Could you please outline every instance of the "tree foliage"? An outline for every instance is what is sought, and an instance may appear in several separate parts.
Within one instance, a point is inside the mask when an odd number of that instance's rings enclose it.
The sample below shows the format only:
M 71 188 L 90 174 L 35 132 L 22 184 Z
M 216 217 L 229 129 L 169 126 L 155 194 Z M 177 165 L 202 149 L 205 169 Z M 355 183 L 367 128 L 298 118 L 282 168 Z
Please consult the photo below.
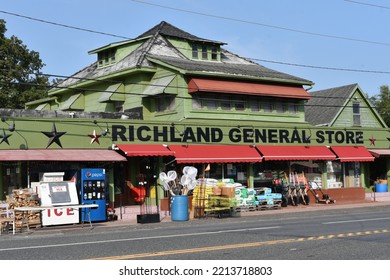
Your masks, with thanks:
M 376 108 L 378 112 L 388 127 L 390 127 L 390 90 L 388 85 L 382 85 L 380 88 L 380 93 L 370 98 L 370 100 Z
M 39 53 L 34 51 L 30 51 L 22 41 L 15 36 L 8 38 L 5 36 L 6 30 L 6 22 L 0 18 L 0 107 L 5 108 L 21 109 L 24 108 L 25 103 L 45 97 L 49 85 L 48 78 L 41 73 L 41 69 L 44 65 L 39 56 Z

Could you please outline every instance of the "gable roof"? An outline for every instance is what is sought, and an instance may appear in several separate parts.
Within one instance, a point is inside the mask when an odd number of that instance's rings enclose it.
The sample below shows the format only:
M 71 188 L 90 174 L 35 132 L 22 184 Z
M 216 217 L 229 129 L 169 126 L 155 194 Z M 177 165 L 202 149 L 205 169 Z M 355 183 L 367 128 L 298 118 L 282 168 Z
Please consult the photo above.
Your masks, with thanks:
M 368 98 L 364 94 L 357 83 L 318 91 L 310 92 L 312 97 L 305 105 L 305 115 L 306 121 L 313 125 L 320 126 L 332 126 L 339 116 L 343 111 L 354 96 L 357 91 L 365 103 L 367 108 L 370 110 L 378 122 L 383 127 L 387 127 L 385 123 L 377 111 L 370 102 Z
M 311 92 L 309 93 L 312 97 L 305 105 L 305 115 L 306 121 L 314 125 L 330 125 L 352 93 L 355 91 L 358 86 L 357 83 L 333 88 Z

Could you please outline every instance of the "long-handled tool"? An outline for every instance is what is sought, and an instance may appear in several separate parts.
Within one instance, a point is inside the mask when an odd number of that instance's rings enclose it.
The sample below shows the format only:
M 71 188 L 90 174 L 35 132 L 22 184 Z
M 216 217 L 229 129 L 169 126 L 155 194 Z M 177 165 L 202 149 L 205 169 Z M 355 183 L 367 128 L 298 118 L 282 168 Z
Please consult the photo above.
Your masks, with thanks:
M 327 204 L 332 203 L 336 203 L 336 200 L 331 198 L 328 194 L 324 194 L 322 190 L 318 185 L 316 182 L 311 182 L 309 183 L 310 187 L 309 190 L 311 191 L 314 196 L 316 200 L 316 203 L 322 203 Z M 317 185 L 316 186 L 316 188 L 313 187 L 313 184 Z M 317 193 L 320 192 L 321 194 L 321 196 Z
M 290 178 L 289 183 L 290 181 L 289 190 L 289 195 L 291 202 L 291 203 L 293 206 L 297 206 L 296 192 L 295 181 L 293 174 L 294 173 L 290 173 Z
M 282 207 L 286 207 L 288 206 L 289 194 L 289 187 L 288 180 L 287 176 L 285 172 L 284 172 L 280 174 L 281 178 L 281 184 L 282 201 L 281 205 Z
M 310 204 L 309 203 L 309 199 L 307 195 L 306 186 L 306 179 L 303 171 L 300 177 L 298 174 L 299 173 L 295 173 L 296 176 L 298 181 L 298 191 L 301 198 L 302 203 L 306 205 Z

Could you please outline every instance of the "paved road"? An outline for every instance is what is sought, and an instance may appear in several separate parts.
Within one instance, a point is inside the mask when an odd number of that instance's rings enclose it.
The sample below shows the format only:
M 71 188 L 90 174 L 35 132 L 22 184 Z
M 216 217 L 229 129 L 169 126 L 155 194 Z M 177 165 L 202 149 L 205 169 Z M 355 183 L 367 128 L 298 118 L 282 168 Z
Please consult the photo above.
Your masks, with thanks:
M 92 230 L 87 226 L 69 226 L 40 229 L 14 236 L 5 234 L 0 237 L 0 260 L 16 260 L 20 259 L 33 260 L 41 259 L 48 260 L 108 259 L 125 260 L 129 259 L 188 260 L 196 259 L 211 260 L 233 260 L 237 259 L 270 260 L 293 259 L 302 260 L 323 259 L 385 259 L 390 260 L 390 204 L 380 204 L 375 206 L 365 207 L 340 206 L 324 208 L 320 206 L 310 208 L 287 211 L 281 210 L 256 213 L 243 213 L 241 217 L 219 219 L 213 218 L 192 220 L 187 222 L 165 222 L 154 224 L 135 224 L 113 223 L 96 224 Z

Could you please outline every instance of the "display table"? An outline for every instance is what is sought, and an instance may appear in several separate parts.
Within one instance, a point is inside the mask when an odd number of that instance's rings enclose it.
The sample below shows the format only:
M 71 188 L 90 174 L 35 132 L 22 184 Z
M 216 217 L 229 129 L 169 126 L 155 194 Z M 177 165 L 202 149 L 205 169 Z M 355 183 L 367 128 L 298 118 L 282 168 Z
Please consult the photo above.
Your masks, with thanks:
M 28 218 L 27 216 L 29 211 L 42 212 L 42 211 L 60 209 L 66 208 L 69 209 L 76 209 L 81 211 L 85 211 L 85 213 L 88 218 L 89 224 L 92 229 L 92 225 L 90 213 L 92 208 L 96 208 L 100 205 L 96 204 L 80 204 L 76 205 L 70 205 L 48 206 L 33 206 L 19 207 L 15 207 L 14 210 L 16 212 L 23 212 L 22 228 L 25 224 L 27 228 L 27 231 L 29 231 L 29 223 Z

